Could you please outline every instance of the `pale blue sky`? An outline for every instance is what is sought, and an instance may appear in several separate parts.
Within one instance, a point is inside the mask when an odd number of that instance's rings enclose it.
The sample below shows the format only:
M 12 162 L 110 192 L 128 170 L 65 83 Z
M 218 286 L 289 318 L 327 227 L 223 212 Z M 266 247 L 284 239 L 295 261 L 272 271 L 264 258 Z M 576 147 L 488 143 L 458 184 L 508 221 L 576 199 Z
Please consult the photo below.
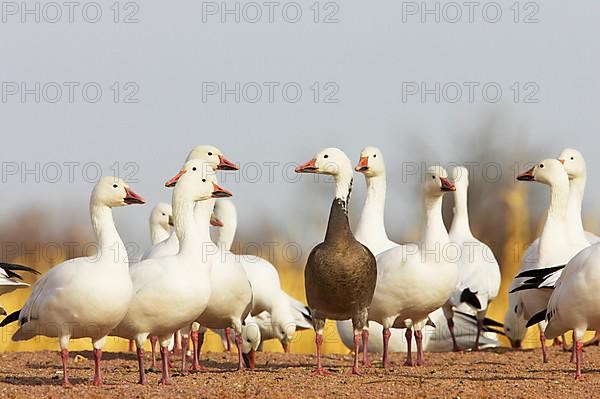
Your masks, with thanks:
M 112 164 L 132 162 L 138 166 L 136 189 L 152 203 L 169 199 L 170 192 L 161 185 L 178 170 L 188 151 L 196 144 L 209 143 L 218 146 L 231 160 L 242 163 L 304 162 L 325 146 L 340 146 L 354 162 L 365 144 L 382 147 L 390 170 L 388 223 L 401 232 L 400 223 L 416 223 L 413 209 L 418 209 L 414 185 L 402 185 L 399 169 L 401 161 L 462 161 L 469 148 L 457 148 L 455 135 L 479 127 L 487 115 L 502 115 L 510 141 L 505 145 L 515 147 L 514 137 L 521 137 L 520 150 L 536 152 L 543 148 L 555 157 L 565 145 L 578 148 L 586 155 L 590 172 L 587 207 L 592 208 L 598 195 L 598 147 L 600 84 L 597 76 L 600 65 L 600 2 L 589 0 L 571 4 L 554 0 L 538 1 L 537 24 L 513 23 L 512 2 L 498 2 L 504 14 L 497 24 L 486 22 L 481 14 L 485 1 L 475 11 L 473 24 L 465 14 L 459 23 L 420 21 L 419 15 L 403 17 L 402 10 L 411 2 L 338 0 L 337 24 L 313 23 L 312 2 L 298 2 L 303 12 L 300 23 L 287 23 L 280 14 L 285 2 L 274 13 L 275 22 L 241 23 L 220 23 L 220 16 L 206 16 L 207 23 L 202 22 L 202 2 L 186 1 L 175 4 L 144 0 L 135 16 L 140 22 L 133 24 L 113 23 L 114 13 L 104 4 L 100 23 L 84 22 L 80 9 L 75 9 L 74 22 L 47 23 L 22 22 L 5 9 L 0 27 L 0 75 L 4 93 L 13 83 L 56 82 L 97 82 L 104 92 L 99 103 L 86 103 L 77 89 L 73 103 L 68 103 L 66 88 L 59 103 L 35 102 L 30 94 L 22 104 L 18 94 L 8 96 L 0 105 L 2 140 L 0 155 L 5 169 L 23 162 L 31 169 L 35 163 L 97 162 L 107 175 Z M 265 219 L 283 234 L 309 241 L 320 239 L 321 232 L 304 228 L 326 217 L 332 190 L 304 177 L 299 185 L 284 181 L 278 168 L 273 183 L 265 176 L 256 183 L 226 181 L 240 210 L 240 227 L 248 236 Z M 73 184 L 64 177 L 55 183 L 36 183 L 32 177 L 7 176 L 3 184 L 2 217 L 35 206 L 71 212 L 75 218 L 86 218 L 87 200 L 92 184 L 84 180 L 78 167 Z M 278 91 L 273 102 L 220 102 L 215 95 L 203 103 L 202 82 L 280 83 L 296 82 L 304 92 L 298 103 L 287 103 Z M 477 82 L 481 86 L 494 81 L 504 92 L 497 104 L 487 103 L 477 90 L 473 104 L 466 99 L 466 90 L 458 103 L 435 102 L 430 95 L 423 104 L 416 95 L 403 102 L 403 82 L 449 83 Z M 120 210 L 117 217 L 127 239 L 146 243 L 149 206 Z M 537 103 L 514 102 L 510 87 L 517 81 L 524 97 L 526 83 L 531 82 L 538 86 Z M 119 82 L 121 99 L 128 91 L 124 83 L 136 82 L 138 104 L 113 103 L 112 83 Z M 314 82 L 319 83 L 321 97 L 329 92 L 324 85 L 332 81 L 339 89 L 336 103 L 313 102 Z M 364 183 L 362 177 L 355 182 L 354 213 L 362 203 Z M 415 153 L 414 137 L 429 145 L 431 152 Z M 320 18 L 336 9 L 322 1 Z M 521 9 L 520 20 L 534 9 Z M 121 10 L 120 18 L 134 10 Z

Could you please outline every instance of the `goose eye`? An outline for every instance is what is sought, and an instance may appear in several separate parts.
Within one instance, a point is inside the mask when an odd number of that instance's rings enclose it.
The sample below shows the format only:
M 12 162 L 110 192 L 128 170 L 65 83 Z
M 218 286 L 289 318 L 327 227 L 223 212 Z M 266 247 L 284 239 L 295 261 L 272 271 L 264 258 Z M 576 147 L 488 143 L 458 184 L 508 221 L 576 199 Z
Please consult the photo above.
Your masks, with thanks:
M 377 155 L 375 154 L 373 154 L 373 158 L 376 158 Z
M 540 168 L 544 168 L 544 164 L 540 164 Z
M 195 171 L 198 169 L 195 167 L 193 167 L 192 170 Z
M 570 160 L 574 160 L 574 157 L 570 157 Z
M 114 183 L 113 188 L 118 188 L 118 186 L 119 185 L 115 184 Z
M 206 182 L 206 179 L 202 179 L 202 182 Z
M 212 152 L 208 152 L 208 155 L 211 156 L 214 154 Z
M 166 214 L 164 213 L 162 213 L 162 216 L 166 216 Z
M 436 178 L 436 176 L 432 176 L 432 179 L 435 180 Z
M 324 158 L 328 158 L 329 157 L 326 153 L 326 155 L 324 155 Z

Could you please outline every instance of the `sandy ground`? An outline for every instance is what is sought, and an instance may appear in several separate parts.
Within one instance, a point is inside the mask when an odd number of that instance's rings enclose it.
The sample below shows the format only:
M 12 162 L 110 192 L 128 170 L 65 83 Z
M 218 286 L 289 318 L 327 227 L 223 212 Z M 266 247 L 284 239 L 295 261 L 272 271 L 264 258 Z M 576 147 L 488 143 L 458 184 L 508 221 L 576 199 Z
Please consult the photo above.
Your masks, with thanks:
M 157 396 L 186 398 L 207 397 L 241 398 L 262 397 L 287 398 L 300 395 L 304 397 L 426 397 L 430 398 L 505 397 L 592 397 L 600 391 L 600 347 L 587 348 L 584 357 L 584 381 L 574 381 L 574 366 L 568 362 L 569 356 L 558 348 L 550 348 L 550 363 L 542 364 L 540 350 L 513 351 L 506 349 L 473 353 L 426 353 L 427 367 L 402 367 L 404 355 L 394 354 L 391 359 L 397 366 L 390 370 L 381 370 L 378 358 L 373 368 L 365 370 L 362 376 L 346 375 L 352 360 L 351 355 L 326 355 L 325 364 L 334 375 L 327 377 L 314 377 L 310 375 L 315 359 L 312 355 L 288 355 L 280 353 L 258 353 L 256 371 L 233 372 L 233 362 L 238 356 L 234 353 L 208 353 L 204 358 L 208 370 L 181 376 L 176 369 L 172 369 L 173 385 L 165 387 L 156 385 L 160 372 L 150 371 L 148 386 L 137 386 L 137 364 L 132 353 L 105 353 L 103 365 L 104 386 L 98 389 L 90 385 L 93 373 L 93 364 L 91 352 L 72 353 L 70 359 L 72 388 L 66 389 L 61 387 L 62 370 L 58 354 L 53 352 L 7 353 L 0 354 L 0 396 L 5 397 L 124 397 L 148 398 Z

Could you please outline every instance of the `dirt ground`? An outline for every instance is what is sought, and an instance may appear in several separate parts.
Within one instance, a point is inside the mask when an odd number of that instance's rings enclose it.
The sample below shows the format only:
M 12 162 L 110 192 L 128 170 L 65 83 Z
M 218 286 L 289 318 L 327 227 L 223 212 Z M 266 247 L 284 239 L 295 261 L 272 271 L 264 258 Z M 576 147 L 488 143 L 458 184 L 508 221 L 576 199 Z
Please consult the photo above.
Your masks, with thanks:
M 67 390 L 61 387 L 62 370 L 58 354 L 50 352 L 4 353 L 0 355 L 0 397 L 67 397 L 72 398 L 95 397 L 101 398 L 108 397 L 136 398 L 165 397 L 195 398 L 202 397 L 242 398 L 263 397 L 273 398 L 306 397 L 425 397 L 429 398 L 508 397 L 568 397 L 572 398 L 596 396 L 600 390 L 600 347 L 587 348 L 584 357 L 584 381 L 574 381 L 574 366 L 568 362 L 569 356 L 558 348 L 550 348 L 550 363 L 542 364 L 540 350 L 515 351 L 504 349 L 474 353 L 426 353 L 427 366 L 410 368 L 402 366 L 404 358 L 403 354 L 394 354 L 391 359 L 397 366 L 390 370 L 381 370 L 379 360 L 361 376 L 346 375 L 352 360 L 351 355 L 325 355 L 325 364 L 333 374 L 328 377 L 314 377 L 310 375 L 315 360 L 314 356 L 276 353 L 258 353 L 256 371 L 233 372 L 233 362 L 238 356 L 234 353 L 210 353 L 204 356 L 204 364 L 209 370 L 181 376 L 174 367 L 172 371 L 173 385 L 165 387 L 157 385 L 159 371 L 149 372 L 149 386 L 137 386 L 137 363 L 132 353 L 105 353 L 103 357 L 104 386 L 100 388 L 91 387 L 93 368 L 91 352 L 72 353 L 70 357 L 70 380 L 75 385 Z M 176 356 L 175 368 L 180 365 Z

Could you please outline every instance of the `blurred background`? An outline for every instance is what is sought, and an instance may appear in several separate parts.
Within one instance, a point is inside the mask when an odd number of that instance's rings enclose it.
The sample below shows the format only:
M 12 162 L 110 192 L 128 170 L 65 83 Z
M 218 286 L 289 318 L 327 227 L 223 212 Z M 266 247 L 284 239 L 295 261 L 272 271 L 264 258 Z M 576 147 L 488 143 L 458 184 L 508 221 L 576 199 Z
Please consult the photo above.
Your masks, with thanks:
M 540 185 L 515 182 L 514 176 L 531 162 L 558 155 L 565 146 L 580 149 L 588 162 L 589 182 L 584 205 L 585 229 L 598 233 L 597 177 L 600 161 L 597 156 L 599 85 L 598 2 L 584 0 L 575 6 L 556 0 L 540 2 L 474 2 L 473 10 L 457 3 L 380 1 L 372 4 L 351 0 L 340 2 L 275 2 L 271 9 L 260 2 L 183 2 L 174 5 L 153 1 L 108 4 L 81 2 L 71 11 L 33 2 L 3 4 L 0 49 L 2 143 L 0 147 L 2 202 L 0 209 L 0 260 L 32 265 L 42 272 L 65 259 L 93 252 L 93 238 L 87 211 L 89 193 L 100 175 L 119 175 L 149 202 L 146 206 L 115 210 L 116 223 L 134 259 L 149 246 L 148 217 L 153 204 L 171 199 L 163 181 L 175 174 L 193 145 L 214 144 L 241 167 L 241 172 L 220 174 L 222 185 L 233 192 L 240 222 L 233 252 L 254 253 L 269 259 L 279 268 L 286 291 L 304 301 L 303 268 L 310 249 L 323 239 L 333 188 L 328 180 L 295 176 L 292 167 L 311 158 L 323 147 L 339 146 L 355 163 L 363 146 L 379 146 L 385 155 L 388 180 L 386 226 L 391 239 L 401 242 L 417 240 L 421 210 L 418 186 L 426 164 L 473 164 L 469 197 L 472 229 L 477 237 L 491 246 L 502 267 L 503 286 L 488 315 L 502 321 L 509 282 L 516 273 L 524 249 L 538 234 L 548 201 L 546 188 Z M 42 338 L 21 344 L 9 341 L 14 325 L 1 330 L 0 350 L 57 349 L 55 340 Z M 356 174 L 350 210 L 354 226 L 364 202 L 364 178 Z M 7 311 L 18 310 L 29 293 L 23 289 L 0 299 Z M 303 331 L 291 349 L 295 352 L 313 352 L 314 334 Z M 331 324 L 325 351 L 346 352 Z M 112 339 L 107 350 L 124 350 L 127 343 Z M 536 345 L 538 332 L 531 330 L 525 345 Z M 452 200 L 447 198 L 444 213 L 449 227 Z M 207 348 L 220 351 L 220 342 L 212 335 Z M 72 349 L 89 349 L 89 342 L 78 341 Z M 264 348 L 280 351 L 279 343 Z

